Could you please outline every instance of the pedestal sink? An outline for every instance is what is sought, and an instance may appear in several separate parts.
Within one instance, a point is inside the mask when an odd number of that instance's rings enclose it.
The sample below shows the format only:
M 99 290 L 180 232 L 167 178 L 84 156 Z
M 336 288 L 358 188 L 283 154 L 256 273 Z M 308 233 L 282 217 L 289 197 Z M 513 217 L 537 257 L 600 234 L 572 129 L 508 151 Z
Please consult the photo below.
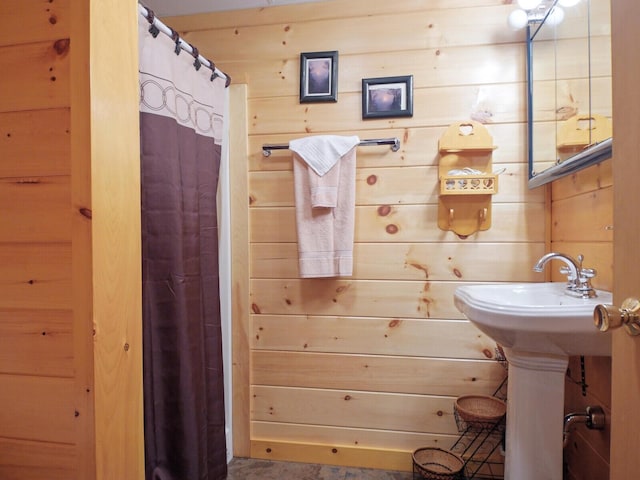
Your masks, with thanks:
M 562 435 L 564 412 L 564 378 L 570 355 L 611 356 L 611 337 L 598 331 L 593 325 L 593 310 L 598 303 L 611 303 L 612 297 L 609 292 L 597 291 L 594 298 L 577 298 L 568 294 L 564 283 L 520 283 L 516 284 L 489 284 L 458 287 L 454 295 L 454 304 L 478 328 L 502 346 L 509 363 L 506 441 L 505 480 L 562 480 Z

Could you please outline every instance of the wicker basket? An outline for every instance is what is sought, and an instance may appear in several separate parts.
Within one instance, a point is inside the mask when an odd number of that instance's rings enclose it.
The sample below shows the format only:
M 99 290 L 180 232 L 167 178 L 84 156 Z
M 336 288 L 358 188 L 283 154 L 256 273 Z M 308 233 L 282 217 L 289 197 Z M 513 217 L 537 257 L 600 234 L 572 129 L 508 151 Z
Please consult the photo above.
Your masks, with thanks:
M 413 454 L 413 461 L 415 469 L 423 478 L 431 480 L 450 480 L 463 478 L 461 472 L 464 465 L 463 459 L 458 455 L 452 452 L 438 448 L 427 447 L 416 450 Z
M 455 407 L 461 419 L 470 423 L 495 423 L 501 420 L 506 415 L 506 403 L 496 397 L 485 395 L 467 395 L 456 398 Z

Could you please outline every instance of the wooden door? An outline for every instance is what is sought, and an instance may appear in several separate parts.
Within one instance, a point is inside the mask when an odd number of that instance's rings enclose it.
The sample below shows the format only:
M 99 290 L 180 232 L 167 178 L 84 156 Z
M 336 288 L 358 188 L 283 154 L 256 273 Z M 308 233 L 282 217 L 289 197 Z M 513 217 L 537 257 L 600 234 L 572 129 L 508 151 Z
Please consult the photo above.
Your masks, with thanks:
M 640 41 L 640 3 L 635 0 L 612 0 L 613 104 L 614 154 L 614 301 L 617 306 L 628 296 L 640 297 L 640 252 L 637 245 L 640 235 L 640 188 L 637 184 L 640 180 L 640 89 L 638 81 L 640 77 L 640 64 L 636 47 Z M 640 460 L 637 449 L 640 442 L 640 352 L 640 337 L 631 337 L 622 329 L 618 329 L 613 335 L 611 462 L 610 480 L 630 480 L 639 478 Z

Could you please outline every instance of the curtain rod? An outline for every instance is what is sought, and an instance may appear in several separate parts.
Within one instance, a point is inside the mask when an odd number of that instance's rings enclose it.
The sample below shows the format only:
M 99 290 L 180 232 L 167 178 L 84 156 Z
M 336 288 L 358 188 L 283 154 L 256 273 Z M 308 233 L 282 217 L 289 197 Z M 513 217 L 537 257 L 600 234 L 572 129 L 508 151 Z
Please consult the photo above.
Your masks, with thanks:
M 166 25 L 156 17 L 152 10 L 138 3 L 139 12 L 145 17 L 151 26 L 149 32 L 155 37 L 160 31 L 172 39 L 176 44 L 176 48 L 175 53 L 179 55 L 180 49 L 185 50 L 195 58 L 194 67 L 198 70 L 202 64 L 213 71 L 211 81 L 218 77 L 226 78 L 225 87 L 229 86 L 231 82 L 231 77 L 217 68 L 215 64 L 198 53 L 198 49 L 182 39 L 176 31 Z
M 364 139 L 359 142 L 358 146 L 366 146 L 387 145 L 391 145 L 391 150 L 395 152 L 400 149 L 400 140 L 397 138 L 386 138 L 382 139 Z M 284 150 L 289 149 L 289 144 L 265 144 L 262 148 L 263 154 L 266 158 L 270 156 L 272 150 Z

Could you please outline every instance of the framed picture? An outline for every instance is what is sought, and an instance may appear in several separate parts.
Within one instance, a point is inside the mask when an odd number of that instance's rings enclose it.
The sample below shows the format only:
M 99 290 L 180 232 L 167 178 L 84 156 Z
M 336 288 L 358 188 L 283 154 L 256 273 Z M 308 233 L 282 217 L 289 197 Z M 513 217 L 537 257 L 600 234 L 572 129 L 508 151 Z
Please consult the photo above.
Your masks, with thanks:
M 338 51 L 326 51 L 320 52 L 301 53 L 300 58 L 300 103 L 319 102 L 337 102 Z
M 413 76 L 403 76 L 362 79 L 362 119 L 373 118 L 402 117 L 409 117 L 413 116 Z

